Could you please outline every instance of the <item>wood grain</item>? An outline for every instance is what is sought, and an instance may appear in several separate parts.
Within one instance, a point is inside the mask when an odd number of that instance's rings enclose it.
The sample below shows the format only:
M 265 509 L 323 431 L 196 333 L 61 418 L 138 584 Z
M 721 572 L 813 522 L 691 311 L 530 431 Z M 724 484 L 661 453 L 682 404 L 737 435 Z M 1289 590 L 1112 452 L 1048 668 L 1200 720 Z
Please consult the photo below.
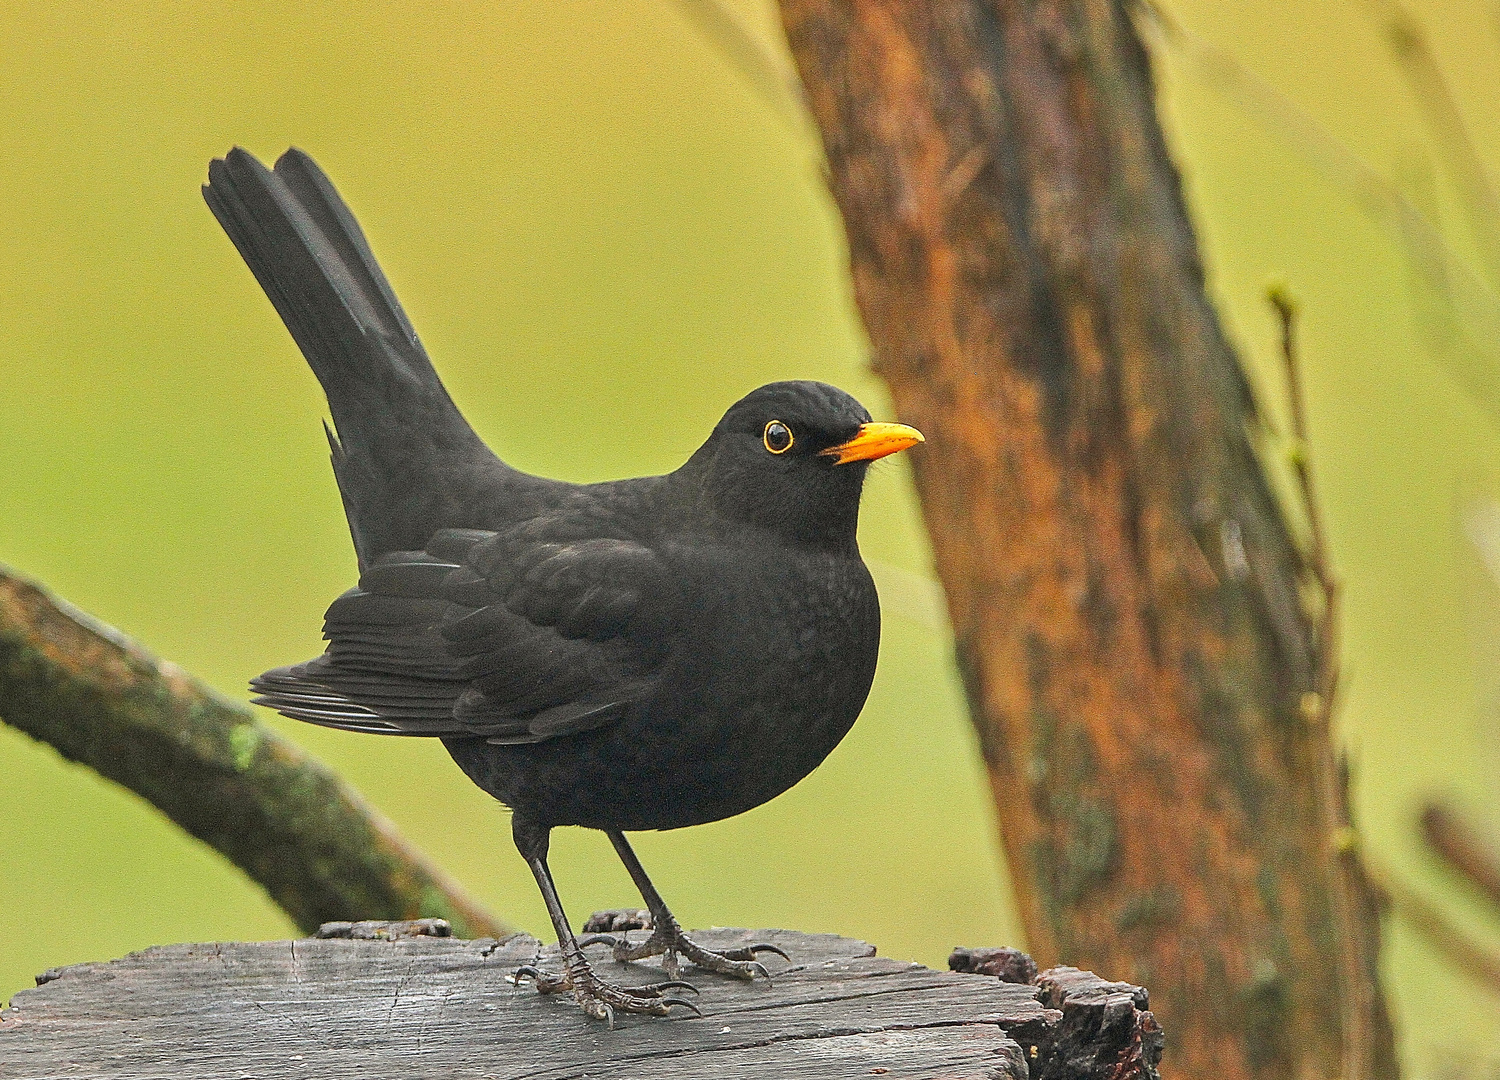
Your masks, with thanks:
M 190 1077 L 212 1080 L 267 1076 L 394 1078 L 433 1076 L 543 1080 L 589 1077 L 864 1077 L 1027 1078 L 1030 1062 L 1058 1062 L 1037 1077 L 1152 1077 L 1154 1060 L 1135 1071 L 1077 1071 L 1079 1060 L 1118 1060 L 1130 1033 L 1099 1022 L 1105 1011 L 1126 1024 L 1145 993 L 1072 972 L 1071 989 L 1006 983 L 989 976 L 937 971 L 880 956 L 866 943 L 828 935 L 715 929 L 693 935 L 716 950 L 757 939 L 777 943 L 796 961 L 777 965 L 772 982 L 745 983 L 694 971 L 703 1018 L 620 1017 L 614 1030 L 586 1018 L 569 1000 L 510 983 L 509 976 L 522 963 L 556 961 L 555 950 L 526 935 L 480 940 L 425 937 L 366 937 L 162 946 L 109 963 L 83 964 L 47 972 L 0 1016 L 0 1076 L 12 1080 L 64 1077 Z M 600 970 L 621 983 L 659 981 L 660 967 L 616 964 L 601 956 Z M 1073 1029 L 1100 1045 L 1091 1053 L 1056 1048 L 1071 1015 Z

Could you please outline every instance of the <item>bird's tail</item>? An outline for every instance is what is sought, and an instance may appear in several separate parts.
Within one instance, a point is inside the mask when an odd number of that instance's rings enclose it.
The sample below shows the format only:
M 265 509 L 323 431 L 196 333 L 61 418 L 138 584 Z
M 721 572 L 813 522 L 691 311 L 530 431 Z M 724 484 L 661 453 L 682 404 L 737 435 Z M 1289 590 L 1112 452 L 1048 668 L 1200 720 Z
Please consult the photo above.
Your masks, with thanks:
M 464 527 L 471 523 L 453 518 L 474 495 L 455 488 L 485 479 L 499 483 L 507 470 L 476 435 L 452 402 L 371 251 L 356 220 L 322 170 L 302 150 L 290 149 L 269 170 L 247 151 L 237 148 L 210 165 L 204 197 L 282 318 L 325 390 L 336 431 L 329 434 L 336 474 L 362 567 L 391 550 L 418 549 L 436 527 Z

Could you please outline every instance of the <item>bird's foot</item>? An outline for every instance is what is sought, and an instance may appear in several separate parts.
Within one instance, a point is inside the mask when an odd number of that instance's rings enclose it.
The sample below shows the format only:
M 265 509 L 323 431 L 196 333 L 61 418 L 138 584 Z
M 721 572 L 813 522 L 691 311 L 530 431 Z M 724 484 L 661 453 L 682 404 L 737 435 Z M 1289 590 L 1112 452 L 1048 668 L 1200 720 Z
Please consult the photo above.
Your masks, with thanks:
M 618 962 L 631 962 L 658 955 L 663 956 L 663 968 L 670 978 L 676 979 L 679 973 L 679 955 L 695 966 L 713 972 L 749 980 L 758 976 L 770 980 L 769 970 L 755 958 L 758 953 L 772 953 L 790 962 L 790 957 L 777 946 L 767 943 L 755 943 L 722 952 L 715 952 L 701 947 L 685 934 L 675 920 L 670 918 L 659 921 L 646 941 L 633 946 L 627 937 L 610 934 L 594 934 L 580 941 L 580 948 L 595 944 L 607 944 L 611 946 L 613 958 Z
M 619 987 L 598 978 L 585 962 L 571 963 L 565 973 L 548 972 L 533 965 L 523 965 L 512 974 L 512 981 L 518 984 L 524 978 L 530 978 L 538 991 L 547 994 L 571 991 L 579 1007 L 590 1017 L 607 1021 L 612 1028 L 616 1012 L 667 1016 L 673 1006 L 685 1007 L 698 1016 L 702 1015 L 696 1005 L 680 997 L 668 995 L 669 990 L 680 989 L 698 993 L 695 986 L 675 979 L 636 987 Z

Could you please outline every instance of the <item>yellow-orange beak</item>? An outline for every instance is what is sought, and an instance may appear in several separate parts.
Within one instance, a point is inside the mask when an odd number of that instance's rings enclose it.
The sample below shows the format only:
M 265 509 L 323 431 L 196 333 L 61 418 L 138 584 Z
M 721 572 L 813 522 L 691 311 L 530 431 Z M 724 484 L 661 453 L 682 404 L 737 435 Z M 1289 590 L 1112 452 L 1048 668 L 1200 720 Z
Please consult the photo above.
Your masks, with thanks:
M 925 441 L 923 435 L 913 427 L 897 423 L 867 423 L 861 426 L 853 438 L 843 443 L 820 451 L 820 455 L 835 457 L 835 464 L 840 464 L 878 459 L 903 450 Z

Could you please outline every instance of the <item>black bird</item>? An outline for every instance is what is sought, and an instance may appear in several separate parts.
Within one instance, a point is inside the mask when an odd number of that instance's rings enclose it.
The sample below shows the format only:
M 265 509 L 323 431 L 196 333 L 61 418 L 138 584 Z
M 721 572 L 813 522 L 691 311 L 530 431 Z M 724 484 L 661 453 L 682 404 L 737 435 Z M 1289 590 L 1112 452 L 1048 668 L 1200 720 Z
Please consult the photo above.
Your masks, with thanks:
M 358 585 L 335 600 L 325 616 L 326 653 L 310 661 L 269 671 L 252 682 L 258 701 L 292 718 L 354 731 L 438 737 L 470 779 L 513 810 L 513 838 L 537 880 L 561 944 L 564 973 L 523 969 L 545 992 L 568 989 L 589 1016 L 612 1019 L 615 1011 L 666 1014 L 676 1004 L 678 954 L 698 967 L 746 978 L 767 973 L 755 954 L 781 950 L 760 943 L 719 955 L 687 938 L 640 866 L 623 833 L 690 826 L 739 814 L 789 789 L 819 764 L 849 730 L 866 699 L 876 664 L 880 621 L 876 591 L 856 545 L 857 511 L 868 462 L 923 441 L 912 427 L 874 423 L 856 399 L 829 385 L 808 381 L 770 383 L 734 404 L 687 463 L 668 475 L 581 485 L 531 476 L 507 466 L 479 439 L 450 399 L 349 209 L 311 157 L 292 148 L 270 170 L 239 147 L 210 165 L 204 198 L 274 305 L 325 390 L 334 425 L 327 439 L 361 571 Z M 600 935 L 580 943 L 570 929 L 546 863 L 549 830 L 566 824 L 607 833 L 646 902 L 655 929 L 644 945 Z M 670 981 L 633 989 L 611 985 L 592 972 L 581 947 L 609 943 L 617 961 L 662 954 Z

